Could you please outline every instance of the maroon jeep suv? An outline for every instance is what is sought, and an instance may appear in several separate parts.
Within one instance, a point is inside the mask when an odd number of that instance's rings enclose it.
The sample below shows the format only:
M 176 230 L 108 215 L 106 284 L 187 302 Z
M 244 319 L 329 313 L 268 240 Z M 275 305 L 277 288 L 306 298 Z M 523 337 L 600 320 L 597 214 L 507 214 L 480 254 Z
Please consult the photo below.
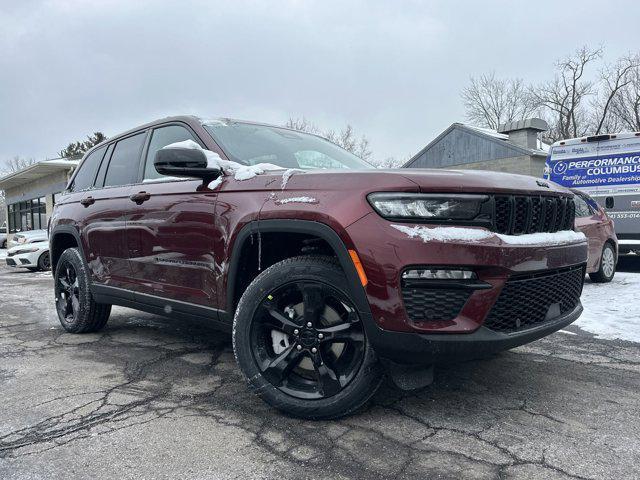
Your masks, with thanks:
M 252 389 L 270 405 L 305 418 L 331 418 L 354 412 L 372 396 L 387 371 L 401 384 L 414 382 L 416 373 L 438 363 L 469 359 L 521 345 L 557 331 L 575 320 L 583 310 L 580 301 L 587 256 L 585 236 L 573 230 L 575 209 L 572 193 L 554 184 L 524 176 L 475 171 L 415 170 L 377 170 L 324 138 L 279 127 L 225 119 L 208 120 L 183 116 L 161 119 L 116 136 L 88 151 L 55 207 L 50 223 L 50 242 L 57 314 L 66 331 L 78 333 L 96 331 L 104 327 L 114 304 L 177 318 L 201 319 L 232 333 L 236 361 Z

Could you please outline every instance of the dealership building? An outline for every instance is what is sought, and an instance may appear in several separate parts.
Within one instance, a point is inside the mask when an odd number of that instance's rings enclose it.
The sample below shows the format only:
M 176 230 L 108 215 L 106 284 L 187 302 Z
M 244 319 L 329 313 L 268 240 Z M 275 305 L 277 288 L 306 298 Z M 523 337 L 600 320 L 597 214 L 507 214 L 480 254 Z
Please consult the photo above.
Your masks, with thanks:
M 444 131 L 405 164 L 403 168 L 439 168 L 487 170 L 521 174 L 542 177 L 549 147 L 538 138 L 540 133 L 549 129 L 548 124 L 543 120 L 535 117 L 523 120 L 508 122 L 499 126 L 498 131 L 458 123 L 454 123 Z
M 21 231 L 47 228 L 47 221 L 52 212 L 56 200 L 56 196 L 64 190 L 73 171 L 78 164 L 80 160 L 52 159 L 35 163 L 19 171 L 10 173 L 0 179 L 0 190 L 4 190 L 5 198 L 4 212 L 9 235 Z

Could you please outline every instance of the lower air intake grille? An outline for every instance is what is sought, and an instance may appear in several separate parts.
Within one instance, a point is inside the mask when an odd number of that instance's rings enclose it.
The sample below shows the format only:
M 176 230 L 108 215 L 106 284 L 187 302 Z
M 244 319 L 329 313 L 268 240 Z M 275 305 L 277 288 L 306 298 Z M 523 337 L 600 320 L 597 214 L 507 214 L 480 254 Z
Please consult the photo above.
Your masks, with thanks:
M 507 333 L 516 332 L 537 326 L 547 321 L 551 321 L 562 315 L 572 311 L 578 304 L 583 285 L 585 272 L 583 265 L 564 269 L 554 270 L 538 274 L 516 277 L 507 281 L 496 302 L 485 321 L 484 325 L 492 330 Z
M 455 290 L 414 288 L 402 287 L 402 293 L 406 311 L 409 318 L 413 321 L 450 320 L 457 316 L 471 294 L 464 290 Z

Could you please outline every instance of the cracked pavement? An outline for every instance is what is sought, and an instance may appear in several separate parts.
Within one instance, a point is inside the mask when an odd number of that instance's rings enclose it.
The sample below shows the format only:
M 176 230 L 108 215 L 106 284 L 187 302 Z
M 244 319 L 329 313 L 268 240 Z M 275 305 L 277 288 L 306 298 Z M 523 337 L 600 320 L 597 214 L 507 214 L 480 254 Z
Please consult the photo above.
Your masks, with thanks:
M 436 369 L 434 384 L 419 392 L 406 393 L 384 384 L 368 410 L 340 421 L 312 422 L 290 418 L 274 410 L 250 394 L 234 362 L 229 336 L 199 325 L 115 307 L 105 330 L 97 334 L 73 335 L 64 332 L 55 315 L 50 274 L 0 268 L 0 479 L 88 478 L 253 478 L 280 479 L 299 478 L 412 478 L 615 479 L 640 477 L 640 344 L 596 339 L 574 327 L 567 328 L 576 334 L 558 333 L 529 345 L 483 360 Z

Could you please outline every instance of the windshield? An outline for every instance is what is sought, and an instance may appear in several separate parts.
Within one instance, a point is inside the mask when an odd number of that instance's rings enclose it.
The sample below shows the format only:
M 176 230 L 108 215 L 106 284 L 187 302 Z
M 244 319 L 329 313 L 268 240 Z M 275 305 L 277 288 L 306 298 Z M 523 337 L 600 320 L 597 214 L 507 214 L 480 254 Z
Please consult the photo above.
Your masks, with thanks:
M 204 126 L 218 144 L 232 160 L 247 165 L 253 165 L 261 163 L 270 163 L 285 168 L 316 169 L 372 169 L 373 167 L 353 154 L 322 138 L 309 134 L 276 127 L 229 121 L 204 122 Z

